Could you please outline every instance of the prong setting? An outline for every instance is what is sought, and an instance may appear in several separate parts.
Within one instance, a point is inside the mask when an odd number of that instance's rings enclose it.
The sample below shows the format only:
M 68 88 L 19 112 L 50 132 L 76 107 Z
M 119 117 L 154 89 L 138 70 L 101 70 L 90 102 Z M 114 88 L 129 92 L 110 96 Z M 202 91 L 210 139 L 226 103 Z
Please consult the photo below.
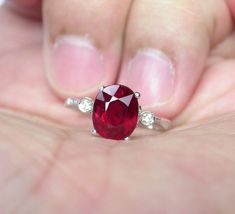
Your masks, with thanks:
M 140 117 L 140 123 L 144 126 L 150 129 L 153 129 L 153 126 L 155 122 L 155 117 L 153 113 L 152 112 L 144 111 L 145 112 L 141 112 Z
M 85 113 L 92 113 L 93 109 L 94 102 L 91 98 L 87 97 L 86 97 L 82 99 L 81 99 L 78 105 L 78 110 L 79 108 L 80 112 Z
M 139 99 L 141 96 L 142 95 L 138 92 L 135 92 L 134 94 L 137 99 Z
M 147 128 L 151 130 L 155 127 L 153 125 L 151 125 L 147 126 Z
M 90 133 L 95 136 L 101 136 L 108 139 L 118 140 L 125 141 L 129 141 L 130 137 L 137 125 L 139 125 L 147 129 L 151 129 L 159 131 L 166 131 L 173 127 L 171 121 L 166 118 L 159 117 L 150 111 L 143 111 L 139 104 L 138 100 L 141 96 L 141 94 L 132 90 L 126 86 L 118 84 L 117 85 L 101 86 L 95 100 L 88 97 L 80 98 L 73 98 L 73 97 L 66 99 L 65 106 L 77 109 L 82 113 L 90 113 L 92 116 L 93 128 Z M 113 120 L 110 123 L 110 117 Z
M 98 89 L 101 91 L 103 91 L 103 90 L 105 87 L 106 86 L 102 86 Z
M 97 135 L 97 133 L 96 129 L 92 129 L 91 133 L 93 134 L 91 135 Z
M 138 114 L 139 116 L 139 120 L 140 118 L 140 116 L 142 112 L 142 108 L 143 107 L 139 106 Z

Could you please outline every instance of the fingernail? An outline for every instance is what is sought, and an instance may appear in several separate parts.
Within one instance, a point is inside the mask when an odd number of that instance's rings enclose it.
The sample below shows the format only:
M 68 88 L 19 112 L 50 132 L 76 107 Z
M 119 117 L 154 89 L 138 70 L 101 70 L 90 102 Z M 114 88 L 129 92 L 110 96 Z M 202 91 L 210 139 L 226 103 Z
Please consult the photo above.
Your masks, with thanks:
M 103 76 L 104 68 L 102 55 L 98 49 L 94 47 L 88 39 L 79 37 L 69 36 L 64 37 L 60 37 L 52 47 L 51 62 L 51 66 L 48 70 L 49 74 L 48 74 L 50 81 L 56 87 L 67 92 L 72 92 L 70 93 L 78 92 L 80 93 L 85 92 L 94 87 L 97 87 L 101 83 Z
M 173 93 L 174 89 L 174 83 L 175 71 L 172 63 L 170 59 L 162 52 L 158 50 L 152 49 L 143 49 L 138 52 L 133 59 L 131 59 L 126 69 L 122 73 L 120 82 L 127 84 L 128 86 L 141 93 L 141 103 L 145 106 L 152 107 L 150 106 L 162 105 L 166 103 L 171 97 Z

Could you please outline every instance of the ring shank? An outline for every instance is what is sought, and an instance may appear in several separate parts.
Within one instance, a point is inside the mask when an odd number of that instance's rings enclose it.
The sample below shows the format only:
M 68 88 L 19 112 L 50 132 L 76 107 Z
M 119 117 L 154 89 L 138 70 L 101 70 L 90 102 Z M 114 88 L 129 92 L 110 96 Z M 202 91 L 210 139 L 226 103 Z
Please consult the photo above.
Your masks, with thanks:
M 155 115 L 155 121 L 154 125 L 157 126 L 155 127 L 163 131 L 166 131 L 172 128 L 172 122 L 169 120 L 165 118 L 157 117 Z

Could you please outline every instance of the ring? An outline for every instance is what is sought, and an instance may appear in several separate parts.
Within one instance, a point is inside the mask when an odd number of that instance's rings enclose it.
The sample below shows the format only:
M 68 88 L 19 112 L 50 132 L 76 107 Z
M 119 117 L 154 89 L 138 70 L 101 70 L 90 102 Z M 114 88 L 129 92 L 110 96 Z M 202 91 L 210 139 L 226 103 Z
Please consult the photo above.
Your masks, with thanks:
M 108 139 L 119 140 L 128 140 L 135 129 L 138 125 L 150 129 L 154 129 L 158 130 L 165 131 L 170 129 L 172 125 L 170 120 L 156 116 L 153 112 L 147 111 L 142 111 L 141 107 L 138 102 L 139 98 L 141 96 L 139 92 L 134 92 L 126 86 L 118 84 L 100 87 L 100 89 L 94 101 L 90 97 L 85 97 L 80 99 L 76 98 L 68 98 L 65 103 L 67 107 L 76 107 L 80 112 L 84 113 L 88 113 L 92 114 L 92 119 L 94 128 L 92 132 L 94 134 L 98 134 L 103 137 Z

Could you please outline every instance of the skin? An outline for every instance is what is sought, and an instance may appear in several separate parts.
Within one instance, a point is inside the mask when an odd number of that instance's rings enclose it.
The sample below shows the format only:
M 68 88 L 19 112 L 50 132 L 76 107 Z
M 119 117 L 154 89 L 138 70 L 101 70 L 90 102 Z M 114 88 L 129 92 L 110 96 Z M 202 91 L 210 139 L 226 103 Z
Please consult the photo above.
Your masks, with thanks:
M 174 118 L 174 129 L 164 133 L 157 133 L 140 129 L 136 130 L 130 143 L 122 143 L 91 136 L 89 119 L 76 113 L 63 107 L 63 99 L 68 93 L 60 89 L 51 87 L 45 77 L 42 56 L 42 24 L 35 14 L 33 19 L 22 14 L 22 10 L 14 10 L 4 7 L 0 9 L 0 108 L 0 184 L 1 188 L 0 201 L 0 213 L 72 213 L 148 213 L 211 214 L 234 213 L 235 207 L 235 172 L 234 168 L 235 158 L 235 104 L 235 82 L 234 39 L 232 19 L 234 1 L 226 2 L 231 19 L 229 26 L 225 26 L 226 31 L 215 33 L 209 37 L 216 38 L 204 63 L 203 71 L 194 91 L 189 93 L 190 98 L 186 101 L 181 97 L 181 109 L 171 108 L 164 112 L 159 108 L 153 109 L 160 114 Z M 59 10 L 48 6 L 47 17 Z M 28 1 L 17 1 L 23 7 L 27 6 Z M 137 12 L 132 19 L 137 20 L 139 16 Z M 62 27 L 58 22 L 55 28 Z M 51 1 L 44 3 L 49 5 Z M 203 39 L 199 36 L 198 40 Z

